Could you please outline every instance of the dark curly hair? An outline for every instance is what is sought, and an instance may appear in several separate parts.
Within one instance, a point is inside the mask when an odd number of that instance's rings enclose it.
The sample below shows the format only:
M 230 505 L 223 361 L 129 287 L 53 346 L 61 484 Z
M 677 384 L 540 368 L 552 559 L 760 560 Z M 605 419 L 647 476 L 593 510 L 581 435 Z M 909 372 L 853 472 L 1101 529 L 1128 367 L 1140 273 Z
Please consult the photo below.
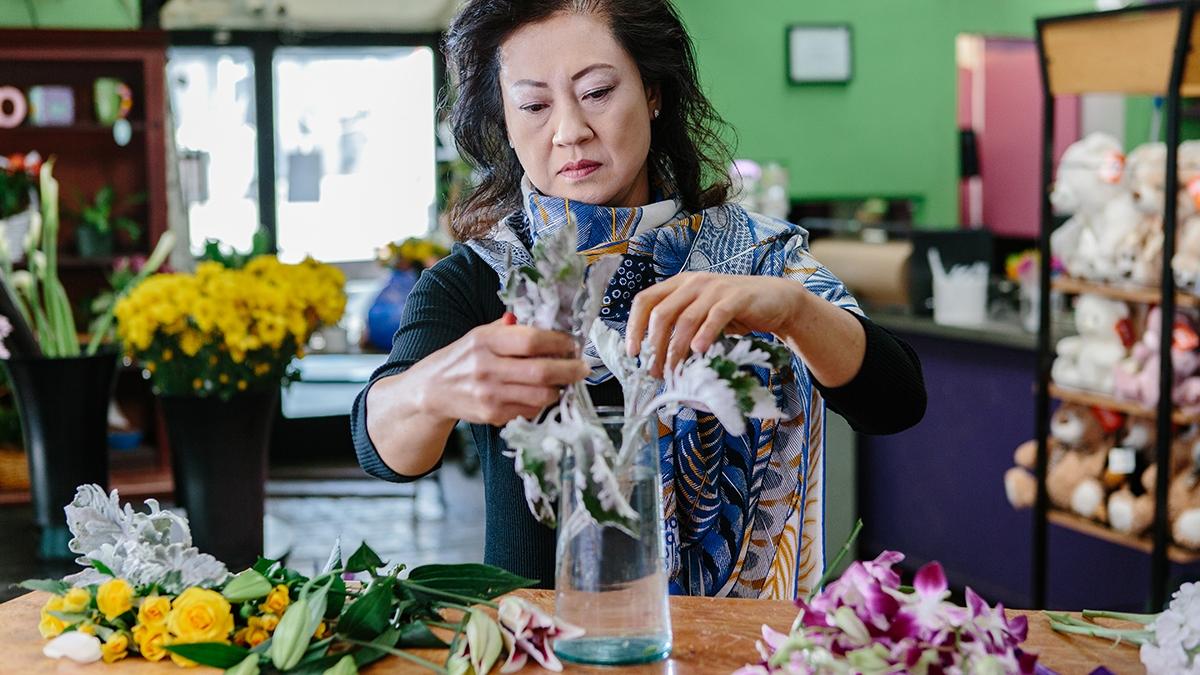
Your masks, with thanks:
M 730 186 L 726 173 L 730 152 L 719 135 L 724 123 L 700 88 L 692 42 L 670 0 L 468 0 L 448 28 L 443 47 L 456 96 L 449 114 L 458 149 L 481 178 L 472 192 L 451 209 L 451 229 L 460 241 L 484 236 L 499 219 L 520 207 L 520 181 L 524 172 L 514 150 L 508 145 L 499 80 L 499 46 L 520 27 L 543 20 L 561 12 L 592 14 L 605 19 L 618 43 L 631 55 L 645 84 L 660 89 L 661 116 L 654 122 L 649 157 L 652 173 L 672 185 L 686 209 L 695 211 L 725 202 Z

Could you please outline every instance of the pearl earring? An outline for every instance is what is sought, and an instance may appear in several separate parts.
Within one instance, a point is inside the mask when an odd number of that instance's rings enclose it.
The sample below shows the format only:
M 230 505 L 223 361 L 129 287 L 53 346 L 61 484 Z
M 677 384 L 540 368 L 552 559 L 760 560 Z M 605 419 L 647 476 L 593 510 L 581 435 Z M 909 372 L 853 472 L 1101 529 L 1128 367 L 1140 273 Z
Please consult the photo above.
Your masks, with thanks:
M 652 114 L 653 119 L 657 119 L 660 115 L 660 111 L 659 109 L 655 109 Z

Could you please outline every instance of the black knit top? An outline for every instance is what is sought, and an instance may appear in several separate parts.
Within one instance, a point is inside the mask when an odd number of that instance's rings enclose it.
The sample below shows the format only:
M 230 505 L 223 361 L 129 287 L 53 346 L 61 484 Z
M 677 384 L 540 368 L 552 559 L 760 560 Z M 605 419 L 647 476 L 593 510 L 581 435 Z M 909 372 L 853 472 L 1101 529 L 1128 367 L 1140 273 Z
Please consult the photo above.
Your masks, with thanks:
M 421 476 L 404 476 L 393 471 L 383 461 L 368 435 L 366 399 L 369 387 L 380 378 L 398 374 L 426 356 L 454 342 L 474 328 L 498 320 L 506 310 L 497 295 L 499 275 L 467 246 L 455 245 L 452 254 L 421 275 L 408 298 L 388 361 L 378 369 L 355 401 L 351 417 L 353 439 L 360 464 L 370 475 L 393 482 L 411 481 Z M 917 424 L 925 413 L 926 395 L 920 363 L 910 346 L 869 320 L 858 316 L 867 336 L 863 366 L 853 380 L 841 388 L 826 388 L 813 380 L 830 409 L 842 415 L 856 431 L 869 434 L 896 433 Z M 499 436 L 499 427 L 472 423 L 471 432 L 479 455 L 485 486 L 485 562 L 540 581 L 543 587 L 552 586 L 555 554 L 555 531 L 537 522 L 526 505 L 522 482 L 515 472 L 512 459 L 501 454 L 507 448 Z M 614 378 L 591 389 L 593 400 L 602 405 L 620 405 L 622 391 Z M 446 417 L 457 417 L 454 410 L 446 410 Z

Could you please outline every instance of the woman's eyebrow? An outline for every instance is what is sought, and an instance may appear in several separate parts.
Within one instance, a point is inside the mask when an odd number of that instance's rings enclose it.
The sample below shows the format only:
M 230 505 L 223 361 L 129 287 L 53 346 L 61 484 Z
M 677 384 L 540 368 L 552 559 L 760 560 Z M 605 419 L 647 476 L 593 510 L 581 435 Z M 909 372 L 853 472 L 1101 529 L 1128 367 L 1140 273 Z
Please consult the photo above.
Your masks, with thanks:
M 594 71 L 603 69 L 616 70 L 615 66 L 605 63 L 598 63 L 587 66 L 571 77 L 571 81 L 576 81 Z M 513 83 L 512 87 L 519 87 L 523 86 L 527 87 L 544 88 L 548 87 L 548 83 L 529 79 L 522 79 Z

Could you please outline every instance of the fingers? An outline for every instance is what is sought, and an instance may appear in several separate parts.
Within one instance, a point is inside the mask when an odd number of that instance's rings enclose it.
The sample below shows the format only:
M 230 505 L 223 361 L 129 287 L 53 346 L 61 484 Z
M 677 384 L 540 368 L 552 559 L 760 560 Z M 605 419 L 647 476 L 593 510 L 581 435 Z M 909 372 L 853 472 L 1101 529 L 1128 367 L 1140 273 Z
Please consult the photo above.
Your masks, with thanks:
M 717 302 L 709 308 L 703 322 L 695 332 L 694 336 L 690 336 L 689 346 L 692 351 L 699 353 L 706 352 L 723 332 L 734 327 L 732 320 L 736 314 L 735 303 L 725 300 Z
M 485 370 L 484 377 L 495 382 L 513 386 L 532 385 L 551 387 L 560 387 L 575 383 L 587 376 L 590 370 L 581 359 L 542 358 L 496 358 L 483 366 Z
M 628 355 L 635 356 L 639 354 L 642 342 L 649 323 L 652 310 L 666 297 L 670 295 L 685 280 L 686 274 L 680 274 L 666 281 L 661 282 L 641 291 L 635 296 L 630 311 L 626 329 L 627 351 Z
M 503 356 L 529 357 L 574 355 L 576 351 L 576 343 L 570 336 L 563 332 L 541 330 L 533 327 L 502 324 L 502 328 L 493 325 L 481 335 L 491 353 Z
M 653 346 L 654 359 L 651 365 L 651 372 L 656 377 L 661 377 L 668 355 L 668 345 L 680 316 L 696 301 L 695 292 L 686 287 L 678 289 L 660 302 L 650 312 L 647 337 L 649 344 Z M 704 312 L 702 306 L 699 311 Z

